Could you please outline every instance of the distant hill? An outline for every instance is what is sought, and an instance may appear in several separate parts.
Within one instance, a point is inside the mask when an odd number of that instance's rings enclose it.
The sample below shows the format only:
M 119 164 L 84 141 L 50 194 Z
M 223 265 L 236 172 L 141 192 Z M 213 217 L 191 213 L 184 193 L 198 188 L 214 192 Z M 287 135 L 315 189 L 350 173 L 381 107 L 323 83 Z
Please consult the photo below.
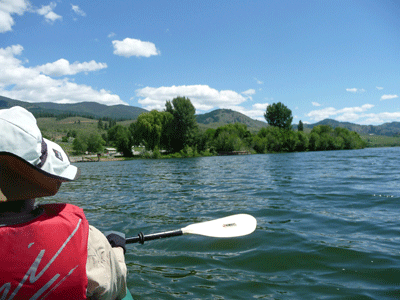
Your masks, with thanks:
M 331 119 L 325 119 L 314 124 L 304 124 L 304 128 L 312 128 L 318 125 L 328 125 L 333 128 L 340 127 L 346 128 L 352 131 L 354 131 L 362 135 L 377 135 L 392 136 L 400 134 L 400 122 L 395 122 L 385 123 L 381 125 L 373 126 L 375 125 L 360 125 L 352 123 L 346 122 L 341 122 Z M 296 127 L 297 129 L 297 124 Z
M 106 117 L 121 120 L 136 120 L 139 115 L 147 110 L 138 107 L 123 105 L 117 105 L 109 106 L 97 103 L 98 102 L 84 102 L 72 104 L 60 104 L 48 102 L 36 103 L 31 103 L 12 99 L 0 96 L 0 109 L 16 106 L 20 106 L 25 108 L 34 114 L 36 117 L 51 116 L 57 117 L 62 115 L 85 116 L 85 117 L 100 118 Z
M 196 115 L 197 122 L 205 127 L 212 128 L 217 128 L 224 125 L 232 123 L 237 123 L 237 122 L 245 124 L 251 130 L 258 131 L 260 128 L 268 126 L 267 123 L 252 119 L 249 117 L 241 113 L 228 109 L 218 109 L 211 112 L 203 114 Z

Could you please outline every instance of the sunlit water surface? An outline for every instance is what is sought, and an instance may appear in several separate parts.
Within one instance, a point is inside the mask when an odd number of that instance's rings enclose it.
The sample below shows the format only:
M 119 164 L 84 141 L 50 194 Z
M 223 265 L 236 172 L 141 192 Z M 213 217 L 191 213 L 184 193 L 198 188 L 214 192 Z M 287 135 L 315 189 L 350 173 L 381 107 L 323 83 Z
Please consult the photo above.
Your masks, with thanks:
M 400 299 L 400 205 L 399 174 L 400 148 L 363 149 L 362 150 L 212 157 L 185 159 L 137 160 L 118 162 L 79 163 L 82 174 L 78 181 L 63 185 L 59 193 L 45 201 L 70 202 L 83 208 L 90 223 L 103 231 L 110 230 L 122 231 L 128 236 L 136 236 L 140 231 L 146 234 L 182 228 L 190 224 L 240 213 L 252 214 L 257 220 L 259 225 L 254 233 L 245 237 L 226 239 L 186 236 L 129 245 L 126 256 L 129 288 L 135 299 L 248 299 L 253 298 L 276 299 Z

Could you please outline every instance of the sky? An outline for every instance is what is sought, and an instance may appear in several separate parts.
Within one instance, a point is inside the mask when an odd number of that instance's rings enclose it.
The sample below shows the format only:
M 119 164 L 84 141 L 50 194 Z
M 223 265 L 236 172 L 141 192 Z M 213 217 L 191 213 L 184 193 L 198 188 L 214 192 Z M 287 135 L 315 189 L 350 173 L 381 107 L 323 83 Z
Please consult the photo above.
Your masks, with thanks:
M 124 104 L 148 109 L 164 110 L 166 101 L 179 96 L 189 98 L 199 114 L 222 108 L 235 110 L 257 120 L 265 121 L 264 114 L 268 105 L 281 102 L 292 111 L 293 123 L 315 123 L 327 118 L 364 125 L 376 125 L 400 120 L 400 1 L 345 0 L 319 1 L 302 0 L 250 1 L 245 0 L 133 1 L 0 0 L 0 95 L 21 101 L 68 103 L 93 101 L 108 105 Z

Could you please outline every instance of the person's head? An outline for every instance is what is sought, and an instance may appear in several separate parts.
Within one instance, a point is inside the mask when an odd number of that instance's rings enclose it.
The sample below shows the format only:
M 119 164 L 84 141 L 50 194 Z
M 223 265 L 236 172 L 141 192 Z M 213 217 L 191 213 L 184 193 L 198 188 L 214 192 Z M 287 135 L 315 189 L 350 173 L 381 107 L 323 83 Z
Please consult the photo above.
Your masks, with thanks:
M 32 114 L 22 107 L 11 107 L 13 108 L 0 110 L 0 202 L 7 202 L 33 199 L 39 197 L 51 196 L 57 193 L 60 187 L 62 182 L 75 180 L 79 176 L 79 172 L 78 168 L 70 164 L 69 158 L 59 145 L 42 137 L 42 135 L 37 125 L 36 120 Z

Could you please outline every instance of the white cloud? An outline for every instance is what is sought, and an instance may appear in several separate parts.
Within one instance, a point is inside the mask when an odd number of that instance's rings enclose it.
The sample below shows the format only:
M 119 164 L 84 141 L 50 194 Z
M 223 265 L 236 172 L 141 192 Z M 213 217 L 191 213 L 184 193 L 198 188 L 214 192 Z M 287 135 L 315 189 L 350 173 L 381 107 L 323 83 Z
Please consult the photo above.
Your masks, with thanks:
M 378 87 L 377 85 L 376 89 L 381 90 L 385 89 L 382 87 Z
M 54 13 L 53 9 L 54 10 L 57 4 L 54 2 L 50 2 L 50 4 L 46 6 L 42 5 L 42 7 L 41 8 L 36 10 L 36 12 L 40 15 L 44 16 L 46 21 L 49 23 L 52 23 L 56 21 L 57 20 L 62 20 L 62 16 L 59 15 L 55 13 Z
M 161 87 L 157 88 L 147 87 L 136 90 L 136 96 L 140 98 L 138 101 L 144 108 L 150 110 L 154 109 L 161 110 L 165 110 L 165 102 L 179 96 L 189 98 L 197 111 L 207 111 L 219 108 L 230 109 L 237 111 L 257 120 L 265 121 L 263 114 L 264 114 L 269 103 L 254 103 L 250 110 L 239 105 L 246 102 L 246 98 L 237 92 L 230 90 L 223 90 L 219 91 L 215 89 L 211 88 L 207 85 L 191 85 L 189 86 L 181 86 Z
M 14 56 L 15 55 L 19 55 L 22 53 L 23 49 L 24 48 L 20 45 L 15 45 L 5 48 L 0 48 L 0 55 L 6 58 L 10 58 Z
M 325 108 L 320 110 L 314 110 L 306 115 L 315 121 L 320 121 L 324 119 L 335 117 L 339 121 L 349 121 L 349 122 L 357 120 L 366 116 L 362 113 L 374 107 L 374 105 L 370 104 L 366 104 L 359 107 L 348 107 L 341 109 L 336 109 L 332 107 Z
M 366 91 L 364 89 L 352 88 L 347 88 L 346 91 L 354 93 L 362 93 Z
M 246 98 L 234 91 L 226 90 L 217 91 L 216 89 L 211 88 L 207 85 L 191 85 L 175 86 L 168 87 L 158 87 L 160 88 L 147 87 L 136 90 L 136 96 L 143 99 L 137 101 L 145 108 L 149 110 L 154 109 L 163 110 L 165 107 L 165 102 L 178 96 L 187 97 L 189 98 L 196 109 L 204 111 L 210 110 L 216 108 L 229 108 L 233 106 L 238 105 L 246 101 Z
M 328 107 L 320 110 L 313 110 L 306 115 L 315 121 L 319 121 L 330 117 L 337 114 L 337 110 L 336 109 L 332 107 Z
M 144 42 L 137 39 L 126 38 L 122 41 L 116 40 L 112 41 L 114 48 L 114 54 L 126 57 L 136 56 L 139 57 L 141 56 L 148 57 L 155 55 L 159 55 L 160 51 L 156 49 L 155 44 L 146 41 Z
M 366 114 L 365 116 L 366 118 L 363 124 L 380 124 L 388 122 L 399 121 L 400 121 L 400 112 L 384 112 L 382 113 L 376 113 Z
M 93 60 L 89 62 L 82 62 L 84 63 L 75 62 L 71 65 L 66 59 L 60 59 L 52 63 L 48 63 L 44 65 L 35 67 L 35 69 L 43 74 L 51 76 L 56 76 L 73 75 L 82 72 L 86 72 L 95 71 L 100 69 L 107 68 L 107 63 L 98 63 Z
M 253 89 L 248 89 L 250 90 L 247 90 L 243 92 L 242 93 L 242 94 L 248 96 L 253 95 L 257 92 Z
M 256 78 L 253 79 L 258 83 L 256 84 L 262 85 L 263 83 L 263 81 L 261 81 Z
M 314 106 L 318 106 L 317 107 L 321 106 L 321 104 L 316 102 L 312 102 L 313 107 Z
M 72 9 L 77 15 L 82 16 L 86 16 L 86 13 L 81 9 L 80 9 L 78 5 L 75 5 L 71 4 Z
M 266 122 L 264 115 L 269 104 L 267 103 L 256 103 L 252 105 L 252 109 L 250 110 L 245 109 L 242 113 L 252 118 L 257 120 Z
M 113 32 L 110 33 L 110 35 L 109 33 L 107 37 L 110 38 L 114 37 L 116 34 Z
M 250 90 L 247 90 L 241 93 L 243 95 L 247 98 L 251 100 L 252 100 L 252 95 L 253 95 L 257 92 L 253 89 L 248 89 Z
M 381 101 L 384 100 L 394 99 L 400 97 L 397 95 L 382 95 L 380 99 Z
M 12 15 L 16 14 L 19 15 L 23 15 L 27 11 L 35 13 L 44 16 L 45 20 L 49 23 L 53 23 L 57 20 L 62 20 L 62 16 L 58 15 L 53 11 L 57 5 L 56 2 L 52 2 L 48 5 L 44 5 L 40 8 L 33 8 L 28 0 L 0 0 L 0 32 L 4 32 L 11 31 L 12 27 L 15 23 Z
M 262 112 L 263 115 L 266 111 L 266 109 L 269 105 L 269 103 L 255 103 L 257 104 L 253 104 L 252 107 L 257 110 L 259 111 L 263 111 Z
M 98 91 L 89 86 L 75 83 L 66 78 L 62 79 L 54 79 L 49 76 L 42 73 L 35 67 L 25 67 L 20 60 L 14 57 L 21 54 L 23 50 L 22 45 L 15 45 L 5 48 L 0 48 L 0 95 L 15 99 L 32 102 L 44 102 L 73 103 L 87 101 L 92 101 L 108 105 L 125 104 L 118 95 L 113 94 L 109 91 L 102 89 Z M 78 67 L 79 63 L 76 65 L 67 63 L 71 69 L 88 68 L 90 67 Z
M 23 15 L 24 12 L 28 10 L 30 6 L 29 1 L 25 0 L 3 0 L 1 1 L 0 2 L 0 32 L 4 32 L 11 31 L 12 27 L 15 23 L 13 18 L 12 15 L 15 14 L 19 15 Z

